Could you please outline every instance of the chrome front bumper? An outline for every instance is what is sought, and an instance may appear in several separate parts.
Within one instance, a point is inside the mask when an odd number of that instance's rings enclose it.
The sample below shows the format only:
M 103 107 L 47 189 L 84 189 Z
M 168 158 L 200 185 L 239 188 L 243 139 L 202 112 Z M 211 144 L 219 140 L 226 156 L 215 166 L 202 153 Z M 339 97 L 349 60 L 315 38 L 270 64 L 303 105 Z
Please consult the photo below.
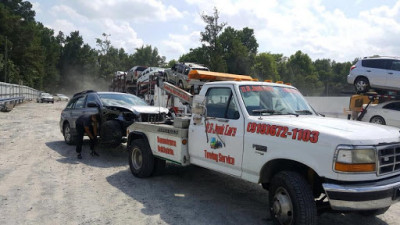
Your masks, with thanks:
M 387 207 L 400 200 L 400 175 L 395 177 L 376 182 L 344 184 L 324 183 L 322 185 L 328 197 L 331 208 L 335 210 L 350 210 L 350 211 L 378 209 Z

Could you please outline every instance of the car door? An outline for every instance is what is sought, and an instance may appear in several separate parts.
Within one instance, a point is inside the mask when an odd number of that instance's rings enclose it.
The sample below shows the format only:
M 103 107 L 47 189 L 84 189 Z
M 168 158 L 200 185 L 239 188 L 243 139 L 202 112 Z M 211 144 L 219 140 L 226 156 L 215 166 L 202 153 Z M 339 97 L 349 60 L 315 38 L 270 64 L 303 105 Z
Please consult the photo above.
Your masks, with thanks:
M 206 94 L 206 101 L 207 117 L 203 118 L 201 124 L 194 124 L 192 119 L 189 131 L 189 151 L 191 158 L 191 163 L 208 168 L 236 176 L 241 176 L 242 170 L 241 171 L 243 151 L 244 120 L 238 106 L 238 100 L 231 84 L 221 87 L 209 88 Z
M 400 90 L 400 60 L 391 60 L 391 62 L 386 66 L 388 66 L 387 75 L 386 86 L 391 89 L 396 90 Z
M 75 121 L 81 116 L 85 114 L 85 105 L 86 95 L 82 95 L 82 96 L 77 97 L 73 105 L 72 104 L 72 108 L 70 111 L 70 124 L 72 128 L 75 128 Z
M 382 107 L 382 116 L 385 120 L 387 125 L 396 126 L 396 127 L 400 127 L 400 102 L 392 102 Z
M 388 75 L 387 72 L 386 65 L 389 61 L 385 59 L 369 59 L 367 60 L 363 60 L 362 63 L 363 68 L 363 72 L 368 79 L 371 87 L 385 87 L 386 85 L 386 80 Z

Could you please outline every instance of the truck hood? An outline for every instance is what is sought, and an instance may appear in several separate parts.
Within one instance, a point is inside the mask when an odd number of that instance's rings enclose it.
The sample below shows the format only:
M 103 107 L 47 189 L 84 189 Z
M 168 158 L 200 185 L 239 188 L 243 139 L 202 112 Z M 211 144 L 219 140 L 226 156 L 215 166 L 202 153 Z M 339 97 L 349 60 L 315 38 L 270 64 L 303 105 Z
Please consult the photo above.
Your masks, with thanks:
M 325 136 L 327 141 L 334 141 L 334 139 L 340 139 L 341 144 L 378 145 L 376 144 L 400 142 L 400 129 L 394 127 L 369 123 L 335 118 L 301 115 L 297 117 L 293 116 L 274 116 L 262 117 L 262 121 L 259 117 L 254 117 L 254 122 L 259 122 L 271 123 L 272 125 L 287 126 L 294 130 L 294 128 L 301 129 L 307 129 L 311 131 L 317 131 L 320 133 L 320 137 Z

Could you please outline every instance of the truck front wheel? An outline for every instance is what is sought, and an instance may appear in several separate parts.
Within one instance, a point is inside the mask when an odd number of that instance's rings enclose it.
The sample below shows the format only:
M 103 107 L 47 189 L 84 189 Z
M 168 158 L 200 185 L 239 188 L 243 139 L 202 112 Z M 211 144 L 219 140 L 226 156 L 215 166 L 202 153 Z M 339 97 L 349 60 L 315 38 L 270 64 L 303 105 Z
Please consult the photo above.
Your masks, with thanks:
M 154 168 L 154 158 L 150 149 L 148 145 L 144 140 L 140 139 L 136 140 L 134 140 L 131 145 L 130 144 L 128 148 L 129 156 L 129 164 L 132 174 L 137 177 L 142 178 L 149 177 L 152 175 Z
M 298 173 L 290 171 L 282 171 L 274 176 L 271 182 L 269 190 L 269 198 L 270 216 L 275 224 L 284 225 L 317 225 L 317 213 L 316 206 L 311 188 L 303 177 Z

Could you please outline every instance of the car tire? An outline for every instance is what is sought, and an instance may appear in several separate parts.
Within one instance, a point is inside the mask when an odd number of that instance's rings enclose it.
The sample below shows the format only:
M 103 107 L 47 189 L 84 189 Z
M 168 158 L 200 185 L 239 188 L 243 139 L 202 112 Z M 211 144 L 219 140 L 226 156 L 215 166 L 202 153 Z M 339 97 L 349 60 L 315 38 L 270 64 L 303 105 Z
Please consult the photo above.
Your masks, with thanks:
M 386 125 L 386 123 L 383 117 L 379 116 L 374 116 L 370 119 L 370 123 L 374 123 L 384 125 Z
M 357 93 L 363 93 L 367 92 L 370 88 L 369 80 L 365 77 L 360 77 L 356 79 L 354 83 L 354 86 Z
M 105 122 L 101 124 L 100 132 L 101 142 L 108 147 L 114 148 L 120 145 L 121 144 L 123 135 L 121 126 L 119 122 L 115 120 L 110 120 Z
M 66 144 L 71 145 L 72 145 L 76 144 L 76 138 L 73 134 L 72 136 L 71 128 L 69 123 L 65 123 L 63 127 L 63 133 L 64 139 L 66 143 Z
M 311 187 L 303 177 L 298 173 L 290 171 L 282 171 L 275 175 L 270 183 L 269 194 L 269 200 L 270 216 L 274 223 L 274 224 L 287 225 L 317 225 L 317 216 L 316 203 L 315 203 Z
M 154 158 L 149 146 L 148 145 L 145 140 L 141 139 L 136 139 L 128 146 L 129 158 L 129 163 L 130 169 L 132 173 L 135 177 L 143 178 L 150 177 L 153 173 L 155 166 L 154 164 L 155 162 Z

